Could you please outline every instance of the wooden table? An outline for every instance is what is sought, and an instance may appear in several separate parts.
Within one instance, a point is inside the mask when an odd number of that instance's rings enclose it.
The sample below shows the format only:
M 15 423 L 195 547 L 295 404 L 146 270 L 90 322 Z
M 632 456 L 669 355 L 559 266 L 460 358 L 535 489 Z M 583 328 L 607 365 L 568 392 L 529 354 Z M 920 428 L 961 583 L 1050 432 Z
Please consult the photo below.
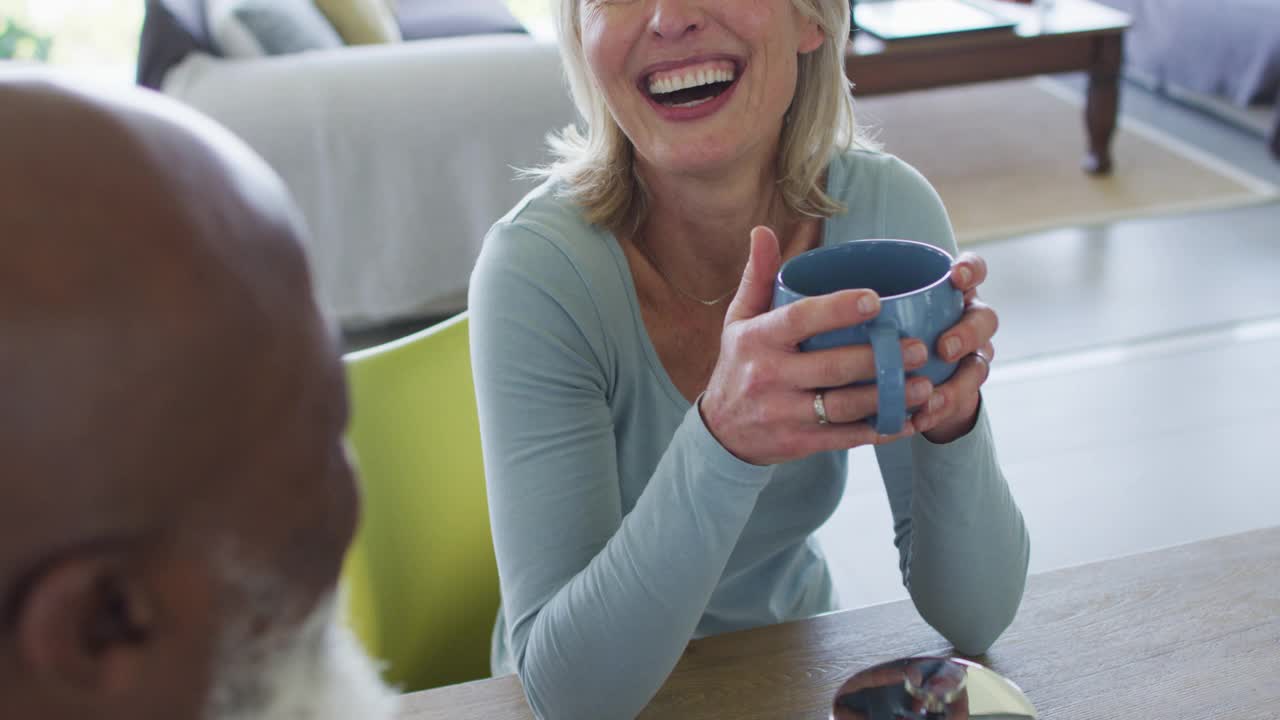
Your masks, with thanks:
M 976 659 L 1007 675 L 1022 687 L 1045 720 L 1280 718 L 1280 531 L 1279 527 L 1041 574 L 1031 578 L 1018 618 L 987 656 Z M 912 655 L 946 653 L 950 646 L 920 619 L 911 603 L 903 601 L 694 641 L 642 718 L 827 719 L 835 690 L 852 673 L 881 660 Z M 409 695 L 402 720 L 481 718 L 488 720 L 532 720 L 517 678 L 508 676 Z
M 900 40 L 886 43 L 864 32 L 858 32 L 846 53 L 846 71 L 855 86 L 855 96 L 865 96 L 1054 73 L 1085 71 L 1089 77 L 1085 116 L 1089 147 L 1083 165 L 1088 173 L 1107 174 L 1112 168 L 1110 145 L 1118 114 L 1119 78 L 1123 55 L 1123 36 L 1130 23 L 1129 16 L 1089 0 L 1058 0 L 1047 13 L 1031 5 L 995 0 L 970 0 L 1020 21 L 1014 32 L 986 32 L 929 39 Z M 993 108 L 992 132 L 998 132 L 999 108 Z

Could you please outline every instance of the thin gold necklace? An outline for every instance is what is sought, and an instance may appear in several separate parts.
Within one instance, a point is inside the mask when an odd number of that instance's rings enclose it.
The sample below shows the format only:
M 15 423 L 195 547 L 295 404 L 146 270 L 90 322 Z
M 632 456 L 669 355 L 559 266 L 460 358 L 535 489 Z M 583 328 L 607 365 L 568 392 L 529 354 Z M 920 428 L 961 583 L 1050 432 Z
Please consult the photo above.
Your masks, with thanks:
M 648 250 L 645 243 L 633 243 L 645 258 L 649 261 L 665 284 L 683 297 L 708 307 L 717 305 L 735 294 L 738 288 L 737 286 L 725 293 L 713 299 L 703 299 L 685 290 L 672 282 L 664 268 Z

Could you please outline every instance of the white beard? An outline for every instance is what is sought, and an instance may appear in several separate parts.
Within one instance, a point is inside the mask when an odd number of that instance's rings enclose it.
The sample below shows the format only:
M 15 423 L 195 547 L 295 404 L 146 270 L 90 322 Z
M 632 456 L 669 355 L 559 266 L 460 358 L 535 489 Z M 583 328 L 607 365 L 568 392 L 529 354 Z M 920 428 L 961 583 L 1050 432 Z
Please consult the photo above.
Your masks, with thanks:
M 395 711 L 398 695 L 382 682 L 375 662 L 367 656 L 350 630 L 340 621 L 334 596 L 330 595 L 318 604 L 302 624 L 286 634 L 271 634 L 251 640 L 244 640 L 246 633 L 235 628 L 226 635 L 205 715 L 206 720 L 391 720 Z

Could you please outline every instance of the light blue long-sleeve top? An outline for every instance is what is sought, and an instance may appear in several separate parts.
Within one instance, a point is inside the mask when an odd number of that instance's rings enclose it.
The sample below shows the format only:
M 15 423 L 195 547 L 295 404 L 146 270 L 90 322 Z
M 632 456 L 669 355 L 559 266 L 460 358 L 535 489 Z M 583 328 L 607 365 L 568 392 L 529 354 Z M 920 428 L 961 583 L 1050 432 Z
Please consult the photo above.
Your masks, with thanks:
M 692 638 L 811 616 L 838 608 L 831 577 L 813 533 L 835 510 L 846 483 L 847 452 L 831 452 L 765 468 L 741 461 L 722 447 L 672 382 L 647 335 L 627 261 L 615 236 L 585 220 L 550 182 L 531 193 L 490 231 L 473 274 L 469 299 L 472 354 L 493 532 L 503 600 L 493 637 L 493 672 L 518 672 L 529 701 L 539 718 L 603 720 L 634 717 L 658 690 Z M 876 449 L 891 508 L 903 579 L 922 617 L 964 653 L 983 652 L 1012 621 L 1023 591 L 1029 552 L 1028 533 L 998 465 L 986 413 L 969 434 L 943 446 L 918 436 Z M 908 238 L 932 243 L 955 255 L 956 245 L 942 202 L 922 175 L 891 155 L 850 150 L 837 155 L 828 169 L 828 192 L 850 210 L 825 222 L 822 243 L 873 237 Z

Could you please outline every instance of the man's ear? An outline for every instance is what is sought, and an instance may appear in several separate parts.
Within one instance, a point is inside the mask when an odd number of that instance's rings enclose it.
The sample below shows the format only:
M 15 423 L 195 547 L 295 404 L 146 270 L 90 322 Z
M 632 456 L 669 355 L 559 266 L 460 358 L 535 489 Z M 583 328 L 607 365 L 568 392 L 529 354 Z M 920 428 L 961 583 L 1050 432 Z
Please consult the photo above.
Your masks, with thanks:
M 15 624 L 19 662 L 27 667 L 34 681 L 74 704 L 98 705 L 101 700 L 144 692 L 156 614 L 155 598 L 148 589 L 140 572 L 131 569 L 122 554 L 90 551 L 59 560 L 35 577 L 26 588 L 18 607 Z

